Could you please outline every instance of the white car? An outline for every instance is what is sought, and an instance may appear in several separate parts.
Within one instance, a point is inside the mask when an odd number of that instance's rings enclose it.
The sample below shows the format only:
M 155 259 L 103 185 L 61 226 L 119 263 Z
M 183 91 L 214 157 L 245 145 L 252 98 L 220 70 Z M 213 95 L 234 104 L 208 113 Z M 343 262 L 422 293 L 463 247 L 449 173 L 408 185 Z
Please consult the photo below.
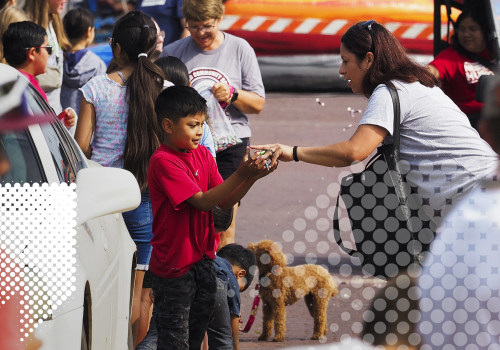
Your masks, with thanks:
M 25 267 L 30 269 L 27 285 L 32 280 L 43 280 L 46 285 L 55 285 L 59 290 L 53 293 L 51 297 L 39 297 L 45 305 L 46 311 L 42 317 L 38 317 L 35 335 L 42 343 L 41 349 L 60 350 L 80 349 L 84 350 L 93 349 L 101 350 L 110 349 L 122 350 L 131 348 L 130 314 L 136 263 L 136 248 L 126 228 L 121 213 L 136 208 L 140 202 L 140 189 L 132 173 L 122 169 L 101 167 L 98 163 L 87 160 L 74 140 L 42 97 L 17 70 L 0 63 L 0 184 L 4 194 L 0 198 L 1 215 L 11 215 L 12 220 L 19 222 L 18 228 L 6 234 L 6 225 L 0 226 L 0 247 L 3 251 L 9 242 L 13 242 L 12 235 L 21 236 L 26 234 L 20 227 L 32 218 L 22 214 L 23 208 L 8 211 L 10 197 L 5 197 L 5 191 L 19 183 L 17 189 L 28 187 L 51 187 L 43 184 L 67 184 L 76 199 L 76 217 L 72 220 L 69 234 L 73 234 L 70 261 L 62 261 L 54 255 L 54 261 L 43 262 L 41 258 Z M 21 241 L 22 248 L 16 251 L 24 256 L 38 238 L 34 237 L 26 244 Z M 29 205 L 35 214 L 46 210 L 46 203 L 39 201 Z M 39 252 L 50 251 L 52 243 L 40 241 L 35 248 Z M 60 224 L 59 220 L 40 222 L 43 227 L 55 228 Z M 67 282 L 58 284 L 61 277 L 49 275 L 62 266 L 59 272 Z M 41 265 L 45 264 L 45 268 L 37 268 L 37 262 Z M 11 239 L 6 243 L 1 240 L 6 238 Z M 60 290 L 70 291 L 64 294 Z

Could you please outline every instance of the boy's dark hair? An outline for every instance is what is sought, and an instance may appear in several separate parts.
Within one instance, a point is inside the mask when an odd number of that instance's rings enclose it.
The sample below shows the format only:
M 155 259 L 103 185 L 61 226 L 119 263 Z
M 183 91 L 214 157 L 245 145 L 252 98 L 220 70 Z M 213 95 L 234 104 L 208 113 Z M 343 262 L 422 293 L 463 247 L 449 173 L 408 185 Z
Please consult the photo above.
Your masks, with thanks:
M 189 86 L 190 81 L 189 78 L 189 74 L 188 70 L 186 66 L 179 58 L 172 56 L 165 56 L 167 57 L 162 57 L 156 60 L 155 63 L 157 65 L 163 70 L 166 79 L 175 85 L 180 85 Z
M 86 36 L 88 29 L 94 27 L 94 17 L 91 12 L 84 8 L 77 8 L 71 10 L 67 12 L 63 19 L 63 23 L 64 29 L 68 38 L 72 45 L 74 45 Z
M 162 91 L 155 101 L 155 110 L 159 125 L 162 124 L 163 119 L 167 118 L 171 120 L 175 123 L 182 118 L 201 114 L 207 115 L 207 107 L 206 100 L 192 87 L 179 85 L 181 86 L 171 86 Z
M 235 265 L 241 268 L 246 271 L 246 282 L 243 291 L 247 289 L 250 285 L 254 277 L 255 271 L 255 267 L 257 263 L 254 253 L 240 245 L 233 243 L 223 246 L 217 253 L 217 255 L 229 261 L 231 265 Z
M 16 68 L 21 66 L 27 61 L 27 49 L 32 47 L 37 48 L 37 52 L 43 44 L 47 35 L 46 30 L 33 22 L 27 21 L 11 23 L 2 37 L 2 41 L 4 49 L 4 56 L 8 64 Z

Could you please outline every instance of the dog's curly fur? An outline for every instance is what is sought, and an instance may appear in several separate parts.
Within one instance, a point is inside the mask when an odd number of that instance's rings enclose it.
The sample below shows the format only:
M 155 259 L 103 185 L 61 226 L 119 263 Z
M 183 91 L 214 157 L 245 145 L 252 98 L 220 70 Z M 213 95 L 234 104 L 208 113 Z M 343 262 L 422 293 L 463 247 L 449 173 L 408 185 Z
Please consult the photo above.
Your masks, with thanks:
M 266 340 L 270 338 L 274 323 L 275 336 L 273 341 L 284 341 L 286 329 L 286 315 L 285 306 L 293 304 L 300 299 L 304 297 L 309 312 L 314 319 L 314 332 L 311 339 L 320 339 L 328 333 L 327 318 L 327 308 L 330 298 L 335 296 L 338 292 L 337 285 L 327 270 L 319 265 L 309 264 L 292 267 L 286 267 L 287 260 L 281 249 L 280 245 L 270 240 L 263 240 L 257 243 L 250 243 L 248 249 L 255 253 L 259 272 L 260 296 L 263 302 L 263 329 L 259 340 Z

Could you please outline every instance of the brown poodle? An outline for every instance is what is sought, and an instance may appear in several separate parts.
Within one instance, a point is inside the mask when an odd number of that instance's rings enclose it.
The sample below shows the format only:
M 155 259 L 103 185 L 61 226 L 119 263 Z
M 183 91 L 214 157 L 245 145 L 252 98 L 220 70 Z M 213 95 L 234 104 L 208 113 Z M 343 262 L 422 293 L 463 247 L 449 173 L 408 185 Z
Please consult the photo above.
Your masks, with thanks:
M 329 299 L 338 293 L 337 285 L 327 270 L 319 265 L 309 264 L 292 267 L 287 267 L 286 257 L 281 250 L 280 245 L 270 240 L 263 240 L 255 244 L 251 242 L 248 247 L 256 256 L 259 272 L 260 296 L 263 302 L 263 330 L 259 340 L 266 340 L 270 338 L 274 323 L 275 336 L 273 341 L 284 341 L 286 329 L 286 315 L 285 306 L 293 304 L 300 299 L 304 298 L 309 312 L 314 319 L 314 332 L 311 339 L 320 339 L 328 333 L 327 316 L 327 308 Z

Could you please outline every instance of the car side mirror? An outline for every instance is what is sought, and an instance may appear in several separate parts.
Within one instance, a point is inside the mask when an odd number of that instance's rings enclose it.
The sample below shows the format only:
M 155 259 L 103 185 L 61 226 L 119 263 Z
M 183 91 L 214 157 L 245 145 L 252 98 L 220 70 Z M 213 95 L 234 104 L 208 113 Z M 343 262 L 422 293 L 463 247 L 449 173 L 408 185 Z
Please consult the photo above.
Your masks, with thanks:
M 134 176 L 129 171 L 119 168 L 103 167 L 81 169 L 78 173 L 76 178 L 77 208 L 77 225 L 80 225 L 91 219 L 111 214 L 118 213 L 135 209 L 140 204 L 141 198 L 140 188 Z

